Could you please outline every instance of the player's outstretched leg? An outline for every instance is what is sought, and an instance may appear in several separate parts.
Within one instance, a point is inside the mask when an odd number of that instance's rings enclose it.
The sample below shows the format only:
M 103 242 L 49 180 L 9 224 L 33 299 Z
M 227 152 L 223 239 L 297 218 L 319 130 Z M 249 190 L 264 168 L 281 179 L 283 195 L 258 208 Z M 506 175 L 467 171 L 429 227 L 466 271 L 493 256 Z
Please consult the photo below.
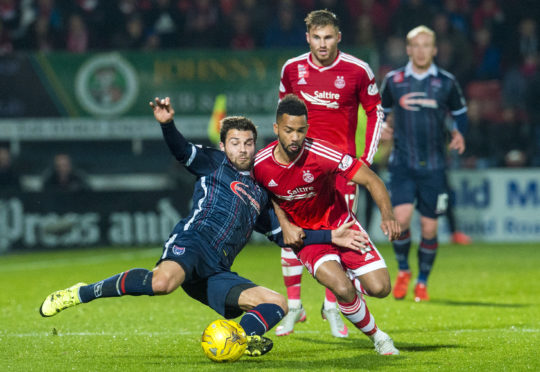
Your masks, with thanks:
M 152 282 L 153 272 L 146 269 L 136 268 L 121 273 L 104 280 L 88 285 L 84 283 L 80 283 L 68 288 L 54 292 L 45 299 L 40 308 L 40 314 L 45 317 L 49 317 L 55 315 L 63 310 L 81 303 L 85 303 L 101 297 L 117 297 L 125 295 L 154 295 L 152 287 Z
M 338 302 L 341 311 L 349 321 L 350 321 L 361 331 L 371 339 L 374 344 L 375 350 L 379 355 L 399 355 L 399 350 L 394 345 L 393 340 L 383 331 L 379 330 L 372 315 L 371 315 L 363 298 L 356 295 L 354 299 L 351 303 L 344 303 Z
M 61 311 L 68 308 L 75 306 L 81 303 L 78 293 L 79 292 L 79 288 L 86 285 L 85 283 L 78 283 L 66 289 L 56 291 L 52 293 L 45 299 L 40 307 L 40 314 L 44 317 L 50 317 L 55 315 Z

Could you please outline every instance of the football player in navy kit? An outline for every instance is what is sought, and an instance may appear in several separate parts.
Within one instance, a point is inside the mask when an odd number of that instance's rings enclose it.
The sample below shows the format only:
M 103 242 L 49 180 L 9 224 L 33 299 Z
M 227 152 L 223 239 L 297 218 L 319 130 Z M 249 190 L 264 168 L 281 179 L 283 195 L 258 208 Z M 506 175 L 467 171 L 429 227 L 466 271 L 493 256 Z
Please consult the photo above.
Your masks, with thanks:
M 389 163 L 391 198 L 395 216 L 402 228 L 402 235 L 392 243 L 399 266 L 399 272 L 393 292 L 395 299 L 403 299 L 406 295 L 411 274 L 408 262 L 408 255 L 411 244 L 409 227 L 416 201 L 416 207 L 421 215 L 421 239 L 418 252 L 419 272 L 415 288 L 415 301 L 425 301 L 429 299 L 426 285 L 438 249 L 437 230 L 437 217 L 445 213 L 448 202 L 448 192 L 445 174 L 447 151 L 447 131 L 445 121 L 450 112 L 454 123 L 448 148 L 461 154 L 466 149 L 463 134 L 467 126 L 466 105 L 460 86 L 453 75 L 437 66 L 433 61 L 437 52 L 435 33 L 425 26 L 419 26 L 410 31 L 407 36 L 407 53 L 410 59 L 407 65 L 387 74 L 381 86 L 382 106 L 386 114 L 393 113 L 393 123 L 392 134 L 394 145 Z

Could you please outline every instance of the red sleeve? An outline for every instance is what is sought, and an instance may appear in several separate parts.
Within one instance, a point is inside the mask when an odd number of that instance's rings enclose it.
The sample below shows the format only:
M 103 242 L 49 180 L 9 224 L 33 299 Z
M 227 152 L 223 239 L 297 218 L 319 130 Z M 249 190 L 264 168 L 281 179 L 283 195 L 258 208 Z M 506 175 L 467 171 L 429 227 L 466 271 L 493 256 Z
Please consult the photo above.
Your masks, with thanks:
M 363 166 L 364 162 L 349 155 L 345 154 L 342 158 L 336 170 L 336 172 L 344 177 L 350 181 L 355 175 L 359 168 Z
M 291 84 L 289 79 L 289 75 L 290 67 L 292 65 L 286 63 L 283 67 L 282 70 L 280 83 L 279 92 L 279 99 L 281 100 L 285 95 L 293 92 Z
M 360 158 L 364 162 L 369 166 L 373 161 L 374 156 L 377 151 L 382 129 L 383 115 L 380 96 L 375 79 L 374 75 L 368 65 L 361 74 L 359 84 L 358 99 L 363 108 L 366 113 L 367 119 L 365 137 L 365 144 L 364 151 Z

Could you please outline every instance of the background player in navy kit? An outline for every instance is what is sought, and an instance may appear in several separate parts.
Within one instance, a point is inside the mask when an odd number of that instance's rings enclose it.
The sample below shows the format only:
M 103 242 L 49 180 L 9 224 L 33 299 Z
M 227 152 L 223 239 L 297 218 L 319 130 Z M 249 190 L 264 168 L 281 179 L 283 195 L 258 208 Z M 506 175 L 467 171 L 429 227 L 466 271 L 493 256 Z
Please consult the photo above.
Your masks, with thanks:
M 274 214 L 270 213 L 267 193 L 254 180 L 251 175 L 257 135 L 256 128 L 249 119 L 242 117 L 229 117 L 222 120 L 220 149 L 197 147 L 187 141 L 177 130 L 173 121 L 174 112 L 168 98 L 161 100 L 157 99 L 151 104 L 155 117 L 160 124 L 166 142 L 173 155 L 191 172 L 198 176 L 193 197 L 194 207 L 189 216 L 178 223 L 164 246 L 163 253 L 153 271 L 138 268 L 127 271 L 90 285 L 79 283 L 67 289 L 54 292 L 46 298 L 40 309 L 41 316 L 52 316 L 67 308 L 103 297 L 117 297 L 125 295 L 164 295 L 172 292 L 181 285 L 186 293 L 195 299 L 207 305 L 226 318 L 234 318 L 247 311 L 240 323 L 249 336 L 247 354 L 253 356 L 263 355 L 273 347 L 271 340 L 260 336 L 274 326 L 287 312 L 286 300 L 282 295 L 253 283 L 229 270 L 236 256 L 249 240 L 256 223 L 260 232 L 272 231 L 268 238 L 283 246 L 279 224 Z M 360 233 L 349 229 L 352 223 L 344 229 L 321 231 L 306 231 L 305 244 L 316 242 L 331 242 L 353 249 L 361 249 L 365 240 Z
M 448 202 L 448 193 L 445 175 L 447 139 L 445 125 L 445 119 L 449 111 L 455 121 L 448 147 L 461 153 L 465 150 L 465 142 L 463 136 L 467 123 L 465 100 L 458 83 L 453 75 L 435 65 L 433 59 L 437 52 L 435 34 L 432 30 L 424 26 L 419 26 L 407 33 L 407 50 L 410 60 L 407 65 L 387 74 L 381 86 L 382 104 L 386 114 L 393 112 L 393 136 L 394 146 L 389 163 L 391 198 L 395 216 L 402 228 L 402 235 L 392 243 L 399 266 L 399 272 L 393 292 L 395 299 L 403 299 L 406 295 L 411 274 L 407 258 L 411 244 L 409 227 L 414 208 L 414 201 L 421 216 L 421 239 L 418 252 L 419 272 L 415 289 L 415 301 L 424 301 L 429 299 L 426 286 L 427 280 L 432 268 L 438 247 L 437 232 L 437 217 L 445 212 Z

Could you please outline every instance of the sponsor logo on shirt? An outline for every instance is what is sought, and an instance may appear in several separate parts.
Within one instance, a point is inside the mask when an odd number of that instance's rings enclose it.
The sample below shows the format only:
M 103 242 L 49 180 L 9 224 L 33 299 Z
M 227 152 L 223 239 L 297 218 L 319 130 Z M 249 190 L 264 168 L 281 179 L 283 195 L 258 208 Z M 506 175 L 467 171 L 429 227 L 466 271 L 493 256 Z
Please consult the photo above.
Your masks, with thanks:
M 353 158 L 349 155 L 345 155 L 342 159 L 338 167 L 339 169 L 344 171 L 348 169 L 352 164 L 353 162 Z
M 306 85 L 307 83 L 305 79 L 303 78 L 302 78 L 296 83 L 299 85 Z
M 318 105 L 325 106 L 328 108 L 339 109 L 339 104 L 336 100 L 340 99 L 340 94 L 331 92 L 324 91 L 320 92 L 321 91 L 315 91 L 313 96 L 303 91 L 299 91 L 304 99 L 305 100 L 314 105 Z
M 248 204 L 249 203 L 245 200 L 247 199 L 252 206 L 256 209 L 257 213 L 260 213 L 260 205 L 257 200 L 256 200 L 245 190 L 249 188 L 248 187 L 247 185 L 243 183 L 238 181 L 233 181 L 230 185 L 231 190 L 246 204 Z
M 403 109 L 411 111 L 419 111 L 421 107 L 428 108 L 437 109 L 438 107 L 437 100 L 429 98 L 425 98 L 427 93 L 423 92 L 411 92 L 404 95 L 399 99 L 399 104 Z
M 373 83 L 369 85 L 367 91 L 369 95 L 376 95 L 378 93 L 378 89 L 376 83 Z
M 303 170 L 303 180 L 307 183 L 312 183 L 314 181 L 314 177 L 313 174 L 311 174 L 309 170 L 305 170 L 304 172 Z
M 314 190 L 314 186 L 304 186 L 302 187 L 298 187 L 293 190 L 287 190 L 287 195 L 283 195 L 275 194 L 276 197 L 280 199 L 289 201 L 294 200 L 298 200 L 311 198 L 316 196 L 317 194 Z
M 276 187 L 279 185 L 272 179 L 271 179 L 268 184 L 268 187 Z
M 173 254 L 177 256 L 183 255 L 185 252 L 185 247 L 181 247 L 175 244 L 174 243 L 172 250 Z
M 345 81 L 344 76 L 337 76 L 336 81 L 335 79 L 334 86 L 339 89 L 340 89 L 344 88 L 346 84 Z
M 436 88 L 440 88 L 442 86 L 442 82 L 441 79 L 437 78 L 433 78 L 432 80 L 431 78 L 431 83 L 432 87 Z

